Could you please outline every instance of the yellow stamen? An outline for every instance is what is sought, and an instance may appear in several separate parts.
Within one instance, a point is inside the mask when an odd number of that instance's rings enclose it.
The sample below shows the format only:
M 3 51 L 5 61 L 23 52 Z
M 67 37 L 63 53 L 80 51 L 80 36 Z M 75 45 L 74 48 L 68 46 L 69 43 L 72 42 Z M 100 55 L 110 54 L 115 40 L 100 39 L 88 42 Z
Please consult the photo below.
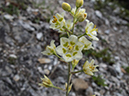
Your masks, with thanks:
M 53 23 L 57 22 L 57 18 L 54 16 L 53 15 L 54 20 L 52 21 Z
M 97 29 L 95 24 L 94 27 L 96 30 L 97 33 L 98 31 L 98 27 Z

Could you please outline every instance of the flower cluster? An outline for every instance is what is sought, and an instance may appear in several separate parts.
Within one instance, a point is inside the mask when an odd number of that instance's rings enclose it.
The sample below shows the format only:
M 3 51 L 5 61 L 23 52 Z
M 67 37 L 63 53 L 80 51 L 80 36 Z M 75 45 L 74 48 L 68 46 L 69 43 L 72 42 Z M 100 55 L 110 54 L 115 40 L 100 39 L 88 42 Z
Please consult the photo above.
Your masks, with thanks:
M 93 75 L 94 72 L 99 71 L 95 68 L 99 65 L 94 65 L 94 61 L 92 58 L 91 62 L 86 61 L 83 66 L 82 70 L 76 72 L 74 72 L 74 69 L 78 63 L 83 57 L 83 52 L 81 51 L 85 50 L 94 49 L 93 45 L 92 44 L 92 40 L 99 40 L 97 37 L 97 32 L 98 30 L 94 24 L 87 19 L 87 14 L 85 9 L 80 7 L 83 5 L 83 0 L 76 0 L 76 6 L 75 8 L 71 8 L 71 7 L 68 3 L 64 2 L 62 5 L 62 8 L 66 11 L 70 13 L 73 18 L 73 20 L 65 20 L 64 16 L 65 14 L 64 12 L 60 14 L 58 13 L 54 16 L 53 17 L 50 21 L 50 28 L 51 28 L 58 31 L 60 33 L 67 34 L 67 37 L 61 37 L 60 40 L 60 45 L 56 46 L 54 43 L 54 40 L 51 41 L 50 46 L 49 45 L 47 46 L 45 51 L 41 52 L 45 55 L 55 55 L 65 62 L 69 65 L 70 63 L 72 66 L 72 72 L 69 71 L 69 74 L 75 73 L 82 72 L 82 71 L 86 74 L 89 75 Z M 86 22 L 85 31 L 84 33 L 78 36 L 78 34 L 77 36 L 75 31 L 74 33 L 74 26 L 79 22 L 81 22 L 84 21 Z M 45 76 L 44 75 L 45 79 L 42 79 L 43 83 L 39 85 L 41 85 L 47 87 L 48 87 L 54 86 L 49 79 Z M 70 86 L 69 81 L 71 80 L 68 80 L 68 81 L 65 86 L 66 86 L 65 90 L 67 91 L 66 94 L 68 94 L 72 86 L 72 83 Z M 90 38 L 85 38 L 88 36 Z M 54 88 L 58 88 L 59 89 L 58 87 L 54 87 Z M 70 71 L 70 66 L 69 69 Z M 71 75 L 67 75 L 69 76 Z

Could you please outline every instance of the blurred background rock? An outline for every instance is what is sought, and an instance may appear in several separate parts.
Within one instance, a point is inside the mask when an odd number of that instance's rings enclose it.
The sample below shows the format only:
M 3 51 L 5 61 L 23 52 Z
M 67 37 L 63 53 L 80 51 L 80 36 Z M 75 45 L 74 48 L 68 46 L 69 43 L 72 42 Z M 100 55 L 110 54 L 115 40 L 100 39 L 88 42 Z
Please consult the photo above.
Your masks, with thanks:
M 59 45 L 59 37 L 62 36 L 55 31 L 49 28 L 49 21 L 57 12 L 60 13 L 63 11 L 61 5 L 63 1 L 68 2 L 74 8 L 76 0 L 0 0 L 0 96 L 64 96 L 65 93 L 59 90 L 51 88 L 43 88 L 37 85 L 41 82 L 40 78 L 45 74 L 50 77 L 53 83 L 54 84 L 63 88 L 65 84 L 67 75 L 67 65 L 60 61 L 57 57 L 53 56 L 45 56 L 40 53 L 49 45 L 51 40 L 55 40 L 56 45 Z M 93 77 L 85 75 L 84 73 L 80 74 L 73 75 L 72 83 L 73 81 L 74 83 L 73 87 L 70 93 L 70 96 L 90 96 L 94 94 L 98 96 L 129 96 L 129 62 L 129 28 L 129 0 L 84 0 L 85 2 L 83 6 L 88 14 L 88 19 L 96 24 L 99 31 L 98 34 L 99 42 L 92 41 L 95 48 L 95 50 L 84 51 L 84 56 L 77 66 L 76 70 L 81 69 L 86 59 L 90 59 L 94 58 L 97 65 L 99 65 L 98 71 Z M 76 25 L 76 33 L 84 32 L 85 22 Z M 65 18 L 71 18 L 70 15 L 66 14 Z M 77 83 L 80 79 L 83 83 Z

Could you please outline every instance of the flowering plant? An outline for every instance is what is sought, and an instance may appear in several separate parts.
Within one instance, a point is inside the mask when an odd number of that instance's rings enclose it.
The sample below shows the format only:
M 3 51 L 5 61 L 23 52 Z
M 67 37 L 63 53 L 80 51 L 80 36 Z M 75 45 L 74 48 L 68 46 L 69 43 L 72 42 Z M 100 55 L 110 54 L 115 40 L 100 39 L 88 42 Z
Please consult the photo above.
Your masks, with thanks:
M 66 14 L 64 13 L 60 13 L 62 14 L 57 13 L 54 17 L 53 15 L 53 19 L 50 20 L 50 24 L 51 24 L 50 28 L 57 30 L 58 32 L 63 34 L 66 33 L 67 35 L 67 37 L 61 37 L 60 40 L 60 45 L 56 47 L 55 43 L 54 45 L 54 40 L 51 41 L 50 46 L 47 46 L 45 51 L 41 52 L 45 55 L 54 55 L 56 56 L 68 64 L 68 79 L 66 84 L 65 85 L 65 89 L 63 89 L 59 87 L 54 86 L 48 77 L 44 76 L 44 78 L 42 78 L 42 83 L 38 84 L 45 87 L 52 87 L 66 91 L 66 96 L 68 96 L 69 93 L 71 89 L 72 85 L 70 82 L 72 74 L 78 73 L 79 72 L 83 72 L 88 75 L 93 75 L 93 72 L 99 71 L 95 68 L 99 65 L 94 65 L 94 61 L 95 62 L 92 58 L 91 62 L 87 61 L 84 64 L 82 70 L 74 71 L 74 69 L 78 63 L 83 57 L 82 49 L 83 50 L 95 49 L 94 48 L 92 45 L 92 42 L 86 38 L 86 34 L 90 39 L 95 40 L 100 40 L 95 36 L 97 36 L 97 32 L 98 30 L 94 24 L 87 19 L 87 13 L 86 13 L 84 8 L 81 8 L 81 7 L 83 4 L 83 0 L 76 0 L 76 7 L 71 9 L 71 7 L 68 3 L 64 2 L 63 1 L 62 7 L 65 11 L 69 12 L 73 18 L 73 22 L 72 20 L 65 20 L 64 15 Z M 81 35 L 77 36 L 74 31 L 74 27 L 78 22 L 82 22 L 85 21 L 87 22 L 85 29 L 85 33 Z M 71 66 L 72 64 L 72 68 L 71 70 Z

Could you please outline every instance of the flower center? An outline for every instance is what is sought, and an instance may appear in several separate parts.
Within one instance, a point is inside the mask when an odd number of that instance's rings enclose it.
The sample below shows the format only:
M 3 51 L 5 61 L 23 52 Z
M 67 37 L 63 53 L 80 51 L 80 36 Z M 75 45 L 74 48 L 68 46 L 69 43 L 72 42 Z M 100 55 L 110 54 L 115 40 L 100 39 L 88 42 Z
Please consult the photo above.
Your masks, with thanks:
M 73 46 L 68 46 L 69 51 L 72 51 L 73 50 Z
M 91 65 L 88 67 L 92 70 L 94 70 L 96 68 L 92 65 Z

